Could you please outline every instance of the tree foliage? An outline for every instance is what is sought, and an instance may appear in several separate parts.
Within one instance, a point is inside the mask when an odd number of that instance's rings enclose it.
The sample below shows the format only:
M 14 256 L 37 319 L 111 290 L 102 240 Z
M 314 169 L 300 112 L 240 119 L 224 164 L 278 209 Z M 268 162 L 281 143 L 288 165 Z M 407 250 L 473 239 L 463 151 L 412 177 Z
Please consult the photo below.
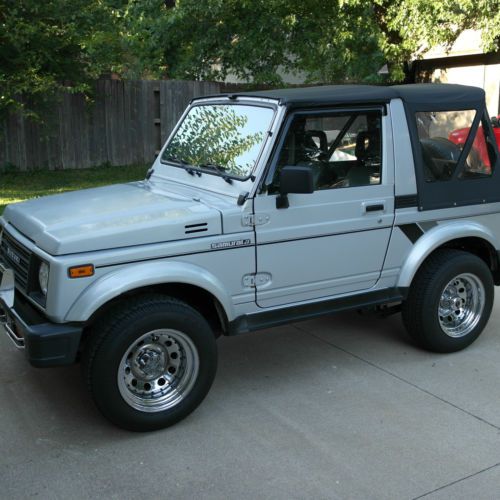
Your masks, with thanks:
M 378 69 L 388 64 L 391 81 L 402 80 L 409 72 L 408 61 L 420 56 L 431 46 L 438 44 L 450 46 L 462 31 L 469 28 L 481 30 L 485 51 L 500 50 L 500 11 L 497 0 L 164 0 L 0 0 L 0 113 L 22 105 L 27 113 L 38 103 L 60 90 L 90 92 L 92 81 L 104 73 L 115 72 L 125 78 L 155 77 L 185 79 L 224 79 L 230 75 L 259 84 L 281 85 L 283 73 L 300 75 L 300 80 L 311 82 L 353 81 L 370 82 L 379 80 Z
M 497 0 L 332 0 L 178 0 L 175 8 L 167 8 L 162 0 L 132 0 L 127 8 L 135 39 L 140 39 L 142 54 L 155 55 L 158 67 L 171 78 L 223 79 L 232 74 L 244 80 L 270 84 L 280 83 L 283 72 L 297 73 L 312 82 L 326 82 L 343 80 L 372 81 L 379 79 L 377 72 L 384 64 L 388 64 L 391 80 L 402 80 L 409 70 L 407 63 L 433 45 L 442 44 L 449 47 L 464 29 L 482 29 L 484 50 L 498 50 L 500 35 L 500 11 Z
M 123 6 L 118 1 L 117 6 L 103 0 L 0 0 L 0 113 L 13 108 L 22 108 L 27 113 L 33 112 L 34 107 L 62 89 L 73 92 L 88 92 L 91 88 L 91 83 L 103 73 L 110 71 L 121 62 L 121 45 L 119 9 Z M 26 98 L 21 101 L 17 98 L 22 95 Z

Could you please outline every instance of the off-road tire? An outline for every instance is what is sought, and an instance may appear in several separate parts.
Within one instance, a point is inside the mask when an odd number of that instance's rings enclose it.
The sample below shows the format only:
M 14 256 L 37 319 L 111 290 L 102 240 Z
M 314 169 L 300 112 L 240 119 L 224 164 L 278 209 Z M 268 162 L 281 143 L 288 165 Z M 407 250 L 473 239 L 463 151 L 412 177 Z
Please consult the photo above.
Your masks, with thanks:
M 175 299 L 160 295 L 147 295 L 124 300 L 108 311 L 104 318 L 97 322 L 93 328 L 82 358 L 83 375 L 96 405 L 103 415 L 118 427 L 134 431 L 149 431 L 164 428 L 174 424 L 189 415 L 202 401 L 208 392 L 215 376 L 217 364 L 216 338 L 206 320 L 193 308 Z M 184 385 L 187 393 L 175 404 L 175 376 L 172 374 L 172 406 L 164 408 L 160 405 L 151 409 L 147 405 L 155 402 L 153 396 L 169 387 L 169 370 L 175 369 L 167 364 L 176 362 L 177 373 L 181 373 L 183 364 L 187 377 Z M 147 376 L 157 377 L 153 382 L 146 378 L 133 388 L 134 379 L 130 367 L 134 370 L 140 370 L 137 359 L 147 367 L 148 359 L 150 364 Z M 163 370 L 167 376 L 155 375 L 155 369 L 159 373 Z M 168 349 L 178 349 L 170 355 Z M 190 366 L 191 375 L 185 367 Z M 166 348 L 167 343 L 174 347 Z M 144 372 L 140 371 L 141 376 L 146 376 Z M 149 384 L 150 392 L 145 391 Z M 176 339 L 180 347 L 175 346 Z M 154 356 L 158 358 L 151 362 Z M 162 406 L 168 406 L 168 401 Z
M 491 271 L 482 259 L 468 252 L 452 249 L 443 249 L 435 252 L 429 256 L 417 273 L 411 285 L 408 296 L 402 307 L 402 316 L 405 327 L 413 339 L 423 348 L 434 352 L 447 353 L 458 351 L 470 345 L 480 334 L 484 328 L 490 316 L 494 297 L 494 285 Z M 454 278 L 458 278 L 458 288 L 464 297 L 468 292 L 461 284 L 470 282 L 471 289 L 476 289 L 477 304 L 474 310 L 476 315 L 475 320 L 471 313 L 468 324 L 463 327 L 463 336 L 460 331 L 460 325 L 456 327 L 456 332 L 445 324 L 448 317 L 451 322 L 455 321 L 454 314 L 460 319 L 459 308 L 450 315 L 445 317 L 441 316 L 440 304 L 450 304 L 454 300 L 446 301 L 448 297 L 445 292 L 453 288 Z M 457 290 L 457 298 L 453 299 L 460 302 L 460 298 Z M 471 298 L 471 304 L 475 302 Z

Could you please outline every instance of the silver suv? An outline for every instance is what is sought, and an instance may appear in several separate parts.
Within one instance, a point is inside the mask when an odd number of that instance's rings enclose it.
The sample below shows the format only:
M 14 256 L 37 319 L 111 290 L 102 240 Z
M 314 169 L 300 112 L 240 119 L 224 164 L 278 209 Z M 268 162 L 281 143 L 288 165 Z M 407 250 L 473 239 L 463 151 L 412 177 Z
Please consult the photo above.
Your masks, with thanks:
M 450 352 L 465 348 L 479 336 L 491 313 L 495 285 L 500 284 L 500 174 L 498 150 L 486 112 L 483 91 L 473 87 L 428 84 L 389 87 L 335 86 L 222 95 L 193 99 L 143 181 L 57 195 L 8 206 L 1 220 L 0 269 L 0 309 L 4 330 L 34 366 L 43 367 L 82 362 L 83 372 L 97 407 L 107 418 L 123 428 L 142 431 L 168 427 L 186 416 L 202 402 L 214 379 L 217 362 L 216 338 L 221 334 L 230 336 L 347 309 L 379 309 L 388 313 L 401 311 L 405 326 L 416 343 L 431 351 Z

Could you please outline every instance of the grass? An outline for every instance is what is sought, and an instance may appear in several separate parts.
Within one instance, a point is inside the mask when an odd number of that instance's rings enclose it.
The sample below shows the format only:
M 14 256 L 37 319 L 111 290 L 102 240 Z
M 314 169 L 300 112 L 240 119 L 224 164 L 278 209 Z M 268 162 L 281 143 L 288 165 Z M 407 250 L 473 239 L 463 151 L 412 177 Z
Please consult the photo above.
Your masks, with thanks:
M 127 182 L 144 179 L 149 166 L 139 165 L 141 166 L 126 166 L 114 167 L 108 166 L 85 169 L 52 171 L 44 170 L 37 170 L 26 172 L 14 172 L 0 173 L 0 215 L 2 214 L 6 205 L 42 196 L 75 190 L 96 187 L 111 184 Z

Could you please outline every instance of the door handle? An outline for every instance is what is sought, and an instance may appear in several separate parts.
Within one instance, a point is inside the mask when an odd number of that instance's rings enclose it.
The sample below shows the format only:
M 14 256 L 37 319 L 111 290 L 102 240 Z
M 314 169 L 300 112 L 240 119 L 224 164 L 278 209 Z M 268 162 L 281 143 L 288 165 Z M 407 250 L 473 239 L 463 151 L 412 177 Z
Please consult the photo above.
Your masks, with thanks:
M 385 209 L 385 204 L 381 203 L 377 203 L 373 204 L 368 204 L 364 206 L 365 210 L 366 213 L 371 212 L 384 211 Z

